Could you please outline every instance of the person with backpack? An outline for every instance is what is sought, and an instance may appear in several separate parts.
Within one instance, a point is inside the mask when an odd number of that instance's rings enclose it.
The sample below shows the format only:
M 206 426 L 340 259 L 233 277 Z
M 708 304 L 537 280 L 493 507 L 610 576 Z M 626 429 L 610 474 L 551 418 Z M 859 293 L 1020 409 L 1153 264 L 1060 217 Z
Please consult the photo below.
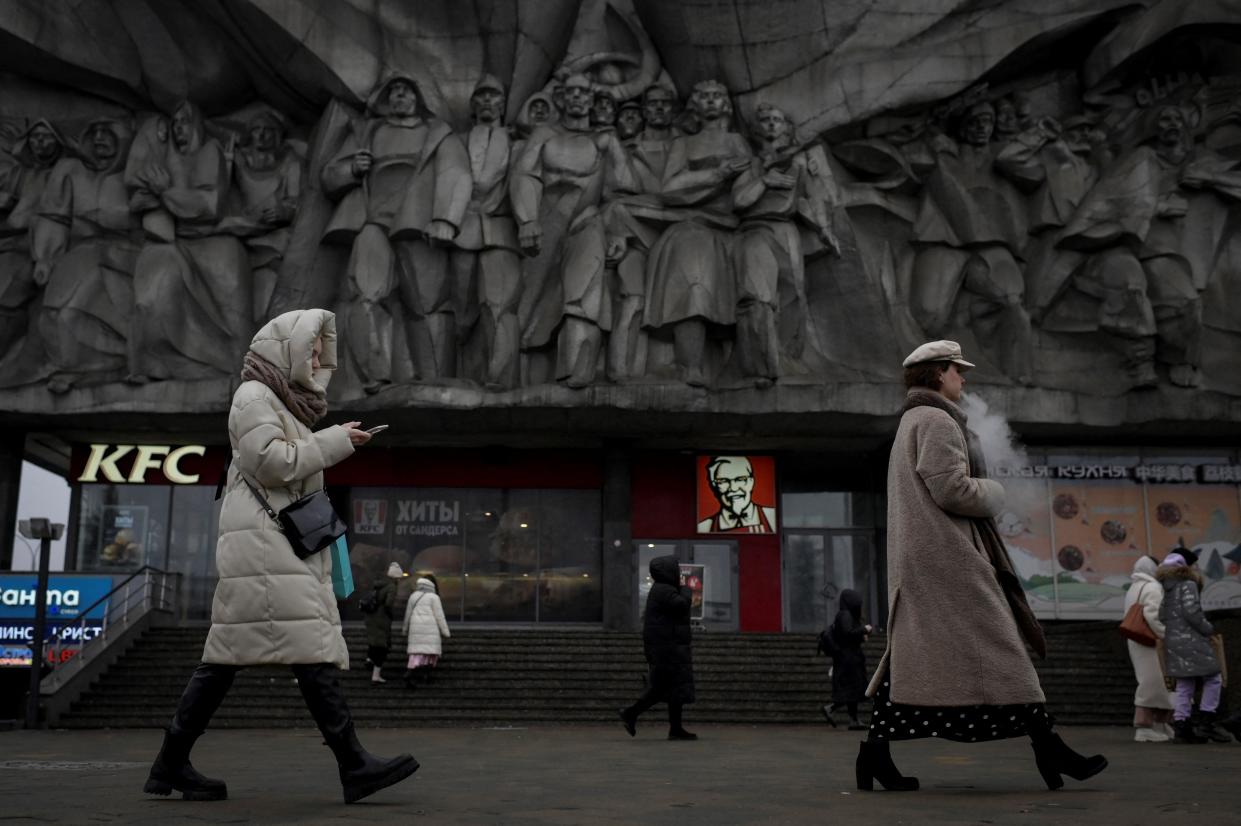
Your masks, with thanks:
M 833 712 L 843 707 L 847 710 L 849 718 L 848 729 L 852 731 L 867 730 L 858 717 L 858 705 L 864 699 L 867 686 L 867 676 L 865 656 L 862 645 L 874 628 L 862 621 L 862 599 L 859 593 L 849 588 L 841 592 L 838 612 L 832 624 L 821 636 L 820 646 L 834 660 L 831 671 L 833 703 L 822 708 L 829 722 L 835 727 L 835 721 L 831 716 Z
M 371 682 L 377 684 L 387 682 L 380 673 L 391 647 L 392 631 L 392 622 L 394 618 L 398 583 L 405 574 L 396 561 L 390 563 L 384 578 L 374 584 L 372 590 L 360 600 L 359 606 L 365 616 L 365 624 L 367 639 L 367 663 L 372 669 Z

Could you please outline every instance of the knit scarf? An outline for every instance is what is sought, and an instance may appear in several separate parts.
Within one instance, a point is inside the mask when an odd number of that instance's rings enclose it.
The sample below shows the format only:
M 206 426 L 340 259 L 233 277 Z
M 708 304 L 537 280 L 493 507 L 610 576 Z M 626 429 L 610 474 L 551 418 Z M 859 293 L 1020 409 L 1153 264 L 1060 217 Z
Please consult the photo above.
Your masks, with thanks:
M 985 552 L 992 566 L 1018 626 L 1026 641 L 1041 658 L 1047 657 L 1046 641 L 1040 624 L 1028 604 L 1023 587 L 993 518 L 971 518 L 977 529 Z M 968 416 L 961 408 L 938 392 L 914 388 L 908 391 L 903 411 L 923 406 L 935 407 L 949 414 L 958 425 L 966 442 L 970 476 L 974 478 L 987 478 L 987 468 L 980 441 L 974 432 L 968 428 Z
M 311 427 L 326 415 L 328 407 L 326 399 L 306 388 L 289 382 L 283 371 L 267 360 L 252 352 L 247 352 L 244 357 L 244 365 L 241 374 L 242 381 L 257 381 L 264 384 L 275 393 L 295 417 L 305 425 Z

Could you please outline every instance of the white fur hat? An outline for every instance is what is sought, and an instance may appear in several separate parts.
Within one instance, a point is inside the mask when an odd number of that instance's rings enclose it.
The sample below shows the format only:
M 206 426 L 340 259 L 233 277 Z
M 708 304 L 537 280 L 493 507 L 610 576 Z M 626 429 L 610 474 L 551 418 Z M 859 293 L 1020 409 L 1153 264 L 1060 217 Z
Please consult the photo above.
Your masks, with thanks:
M 395 562 L 391 562 L 387 570 L 386 576 L 390 578 L 399 579 L 403 577 L 404 573 L 398 563 L 394 561 Z

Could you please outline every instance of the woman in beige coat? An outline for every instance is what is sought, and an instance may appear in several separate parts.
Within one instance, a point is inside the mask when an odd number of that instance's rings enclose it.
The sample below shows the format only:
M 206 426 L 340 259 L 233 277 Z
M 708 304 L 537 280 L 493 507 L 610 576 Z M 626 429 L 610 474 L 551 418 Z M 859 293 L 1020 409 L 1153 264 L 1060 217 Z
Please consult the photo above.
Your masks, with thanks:
M 336 364 L 335 315 L 322 309 L 288 312 L 267 323 L 252 339 L 227 421 L 232 454 L 220 516 L 216 558 L 219 580 L 213 600 L 212 622 L 201 661 L 186 687 L 143 791 L 167 796 L 175 789 L 191 800 L 225 799 L 226 783 L 200 775 L 189 762 L 189 752 L 229 690 L 237 671 L 248 665 L 291 665 L 306 704 L 337 760 L 345 801 L 350 803 L 410 776 L 419 766 L 408 753 L 388 760 L 371 756 L 358 742 L 349 710 L 338 683 L 337 671 L 348 667 L 348 656 L 331 581 L 332 564 L 328 549 L 300 560 L 247 481 L 278 511 L 298 499 L 323 488 L 323 471 L 349 456 L 371 437 L 354 421 L 312 432 L 311 427 L 327 413 L 326 388 Z
M 890 757 L 890 741 L 932 737 L 971 742 L 1029 735 L 1039 771 L 1050 789 L 1062 786 L 1061 773 L 1083 780 L 1107 766 L 1102 756 L 1086 758 L 1073 752 L 1053 731 L 1038 678 L 1025 647 L 1027 641 L 1041 657 L 1046 646 L 994 522 L 1004 503 L 1003 486 L 988 478 L 978 440 L 967 428 L 967 417 L 958 405 L 969 364 L 955 341 L 936 341 L 919 346 L 904 362 L 907 394 L 888 469 L 888 645 L 867 692 L 874 698 L 871 725 L 855 764 L 858 789 L 870 790 L 876 778 L 886 789 L 917 790 L 918 779 L 900 776 Z
M 1166 742 L 1170 739 L 1169 726 L 1173 706 L 1171 694 L 1167 691 L 1156 647 L 1142 645 L 1129 639 L 1127 646 L 1138 684 L 1134 697 L 1135 713 L 1134 718 L 1135 742 Z M 1124 605 L 1125 614 L 1136 604 L 1141 604 L 1143 617 L 1157 638 L 1164 639 L 1165 626 L 1158 617 L 1164 596 L 1163 584 L 1156 580 L 1157 562 L 1153 557 L 1143 556 L 1136 561 L 1131 574 L 1131 584 L 1126 593 Z

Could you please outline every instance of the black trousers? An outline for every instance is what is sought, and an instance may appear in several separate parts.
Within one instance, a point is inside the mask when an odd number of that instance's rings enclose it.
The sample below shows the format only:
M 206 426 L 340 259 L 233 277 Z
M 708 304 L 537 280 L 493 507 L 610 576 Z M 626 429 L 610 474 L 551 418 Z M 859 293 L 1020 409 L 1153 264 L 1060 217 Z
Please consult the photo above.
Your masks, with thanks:
M 375 667 L 382 667 L 386 660 L 390 650 L 388 646 L 382 646 L 368 645 L 367 652 L 367 657 Z
M 233 684 L 234 678 L 243 666 L 200 663 L 192 674 L 175 711 L 170 729 L 171 733 L 199 735 L 204 732 Z M 340 739 L 352 726 L 351 714 L 339 685 L 338 670 L 334 664 L 298 664 L 290 666 L 296 679 L 308 709 L 324 737 L 330 742 Z
M 641 696 L 629 707 L 628 711 L 632 717 L 636 718 L 644 712 L 651 708 L 663 699 L 660 693 L 653 688 L 648 686 Z M 683 704 L 680 702 L 667 700 L 670 730 L 676 731 L 682 729 L 682 720 Z

